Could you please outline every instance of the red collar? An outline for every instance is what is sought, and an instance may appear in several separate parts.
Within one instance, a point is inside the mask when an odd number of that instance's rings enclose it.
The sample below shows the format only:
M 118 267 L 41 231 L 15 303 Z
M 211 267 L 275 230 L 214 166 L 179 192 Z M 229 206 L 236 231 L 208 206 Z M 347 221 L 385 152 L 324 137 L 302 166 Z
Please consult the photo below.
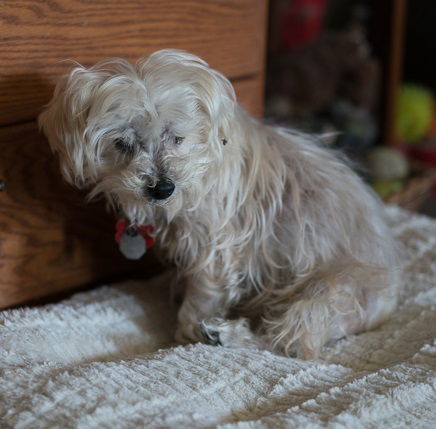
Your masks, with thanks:
M 146 247 L 148 248 L 152 247 L 155 241 L 155 238 L 153 234 L 154 228 L 152 224 L 140 225 L 130 226 L 126 219 L 120 219 L 116 224 L 116 228 L 115 239 L 116 243 L 119 243 L 122 235 L 130 228 L 135 228 L 143 237 L 145 241 Z

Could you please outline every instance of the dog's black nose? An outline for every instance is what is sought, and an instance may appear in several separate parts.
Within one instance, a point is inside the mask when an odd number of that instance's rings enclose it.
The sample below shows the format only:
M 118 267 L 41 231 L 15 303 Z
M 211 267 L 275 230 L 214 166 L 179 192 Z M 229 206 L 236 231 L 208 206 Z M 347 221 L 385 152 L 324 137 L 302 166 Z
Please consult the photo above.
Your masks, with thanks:
M 171 181 L 167 179 L 164 179 L 157 182 L 156 185 L 148 190 L 149 195 L 154 199 L 159 200 L 167 199 L 170 195 L 171 196 L 175 188 L 175 185 Z

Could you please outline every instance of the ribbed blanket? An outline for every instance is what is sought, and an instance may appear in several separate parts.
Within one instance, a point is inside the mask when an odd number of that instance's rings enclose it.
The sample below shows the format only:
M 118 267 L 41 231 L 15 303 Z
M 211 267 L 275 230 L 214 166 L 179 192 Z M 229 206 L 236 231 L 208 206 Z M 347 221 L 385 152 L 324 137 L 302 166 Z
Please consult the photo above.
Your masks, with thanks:
M 147 282 L 131 281 L 78 294 L 67 300 L 53 305 L 0 312 L 0 428 L 7 428 L 227 428 L 409 428 L 436 428 L 436 225 L 436 221 L 389 206 L 386 214 L 398 240 L 404 244 L 403 292 L 399 309 L 385 324 L 373 331 L 346 338 L 325 347 L 319 361 L 305 361 L 277 356 L 268 352 L 207 346 L 202 344 L 179 346 L 172 344 L 176 310 L 169 305 L 167 286 L 171 272 Z

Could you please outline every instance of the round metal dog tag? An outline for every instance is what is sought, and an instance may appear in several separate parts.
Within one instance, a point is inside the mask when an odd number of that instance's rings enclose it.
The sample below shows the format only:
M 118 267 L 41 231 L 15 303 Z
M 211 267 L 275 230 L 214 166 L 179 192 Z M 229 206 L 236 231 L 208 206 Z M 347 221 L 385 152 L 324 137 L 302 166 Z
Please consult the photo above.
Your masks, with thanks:
M 119 248 L 121 252 L 127 259 L 136 260 L 140 259 L 144 255 L 146 251 L 146 243 L 144 237 L 134 228 L 128 228 L 122 235 L 119 242 Z

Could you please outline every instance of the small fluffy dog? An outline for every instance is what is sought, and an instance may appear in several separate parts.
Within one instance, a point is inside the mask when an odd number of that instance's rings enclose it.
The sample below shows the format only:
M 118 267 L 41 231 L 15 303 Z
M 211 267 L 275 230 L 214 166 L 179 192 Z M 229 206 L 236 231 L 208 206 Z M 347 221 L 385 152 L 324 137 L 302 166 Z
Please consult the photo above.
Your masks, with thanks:
M 80 187 L 92 187 L 91 195 L 104 194 L 110 204 L 122 212 L 132 225 L 153 224 L 155 229 L 155 238 L 162 253 L 178 267 L 179 279 L 186 284 L 184 300 L 179 311 L 176 339 L 182 342 L 199 341 L 231 347 L 265 347 L 287 354 L 313 358 L 326 341 L 376 326 L 395 308 L 397 299 L 396 254 L 393 241 L 381 215 L 381 205 L 359 178 L 336 154 L 322 145 L 317 138 L 265 125 L 249 116 L 237 103 L 231 83 L 197 56 L 177 50 L 161 50 L 132 65 L 121 58 L 104 61 L 88 69 L 79 66 L 58 83 L 52 100 L 38 120 L 53 149 L 59 154 L 62 173 L 69 182 Z

